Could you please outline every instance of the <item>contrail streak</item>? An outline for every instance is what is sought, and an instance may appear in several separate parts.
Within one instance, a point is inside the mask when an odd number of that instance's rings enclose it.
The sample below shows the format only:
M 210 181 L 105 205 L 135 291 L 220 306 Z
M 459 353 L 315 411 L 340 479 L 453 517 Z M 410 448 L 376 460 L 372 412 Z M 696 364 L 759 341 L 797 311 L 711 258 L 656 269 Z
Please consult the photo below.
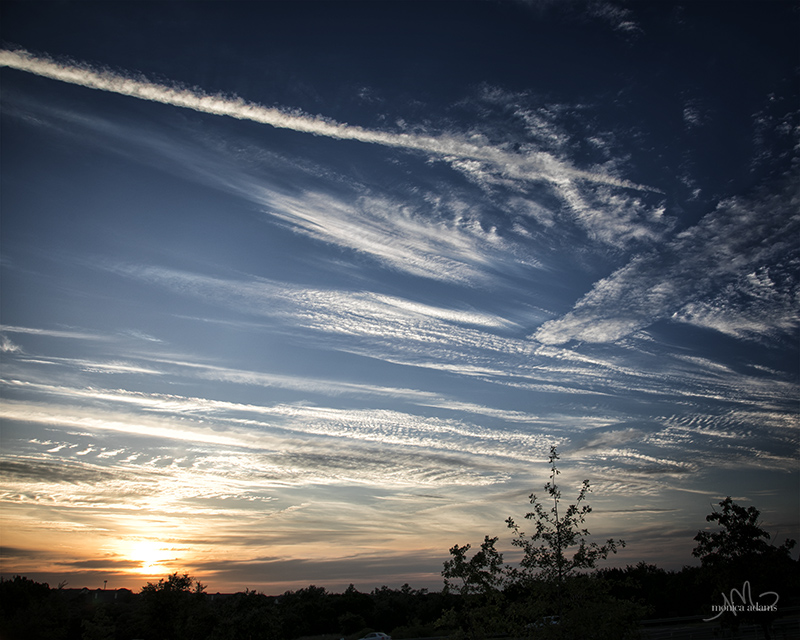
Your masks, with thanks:
M 0 50 L 0 67 L 7 67 L 63 82 L 202 112 L 256 122 L 280 128 L 343 140 L 351 140 L 397 148 L 421 151 L 449 158 L 465 158 L 485 161 L 530 175 L 530 179 L 543 179 L 557 183 L 576 179 L 643 191 L 658 191 L 652 188 L 603 174 L 578 170 L 544 153 L 533 156 L 522 156 L 491 147 L 475 145 L 449 135 L 429 136 L 371 130 L 300 112 L 267 107 L 238 98 L 205 94 L 199 91 L 153 83 L 144 78 L 133 78 L 111 71 L 94 69 L 85 64 L 61 63 L 46 56 L 38 56 L 21 49 L 17 50 Z

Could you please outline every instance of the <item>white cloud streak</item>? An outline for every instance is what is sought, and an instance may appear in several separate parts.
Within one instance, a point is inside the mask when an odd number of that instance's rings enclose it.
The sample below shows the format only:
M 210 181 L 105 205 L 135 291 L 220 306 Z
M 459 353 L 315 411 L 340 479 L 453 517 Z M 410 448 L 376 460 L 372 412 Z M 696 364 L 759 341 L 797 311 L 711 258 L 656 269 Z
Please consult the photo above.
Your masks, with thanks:
M 509 465 L 525 467 L 534 455 L 543 455 L 548 441 L 543 435 L 518 432 L 499 432 L 456 420 L 426 418 L 389 410 L 355 410 L 280 404 L 271 406 L 240 405 L 201 398 L 140 394 L 109 390 L 86 390 L 40 386 L 37 390 L 53 397 L 92 402 L 96 406 L 77 406 L 72 404 L 8 401 L 0 406 L 0 416 L 7 421 L 34 423 L 58 428 L 79 429 L 97 437 L 125 436 L 130 447 L 146 447 L 151 453 L 146 456 L 148 462 L 136 461 L 136 466 L 181 466 L 170 443 L 194 443 L 181 454 L 197 461 L 193 465 L 251 475 L 256 468 L 283 485 L 373 483 L 384 485 L 455 485 L 484 484 L 509 476 Z M 104 451 L 88 442 L 71 455 L 93 460 Z
M 507 258 L 514 246 L 491 230 L 486 231 L 480 226 L 479 215 L 452 212 L 449 219 L 430 219 L 424 206 L 418 207 L 378 196 L 364 196 L 347 199 L 308 189 L 299 196 L 285 195 L 255 186 L 246 196 L 264 205 L 270 215 L 288 224 L 295 230 L 316 239 L 352 249 L 372 256 L 394 269 L 417 276 L 443 281 L 470 284 L 489 280 L 488 268 L 503 269 L 519 268 L 519 263 Z
M 342 438 L 352 441 L 373 442 L 389 445 L 421 447 L 425 449 L 517 458 L 520 452 L 530 452 L 532 448 L 545 449 L 538 437 L 520 430 L 501 432 L 453 419 L 428 418 L 398 411 L 379 409 L 353 409 L 283 404 L 265 405 L 245 404 L 204 398 L 92 388 L 85 389 L 15 380 L 0 380 L 3 388 L 116 408 L 104 411 L 109 425 L 101 426 L 96 409 L 27 403 L 10 401 L 0 409 L 0 414 L 7 419 L 57 423 L 170 439 L 186 440 L 253 449 L 268 448 L 275 437 L 285 437 L 287 433 Z M 130 407 L 144 413 L 130 414 Z M 525 422 L 521 414 L 516 417 L 519 422 Z
M 234 280 L 157 267 L 121 266 L 114 269 L 127 276 L 158 284 L 185 295 L 191 295 L 241 312 L 286 320 L 295 328 L 302 327 L 329 335 L 366 339 L 371 343 L 430 352 L 439 346 L 456 346 L 460 349 L 473 348 L 512 353 L 529 353 L 535 347 L 532 343 L 498 336 L 494 332 L 513 331 L 519 327 L 498 315 L 438 307 L 409 301 L 401 298 L 371 292 L 297 287 L 261 278 Z
M 788 389 L 773 377 L 768 384 L 758 384 L 753 377 L 726 370 L 709 361 L 687 361 L 658 347 L 652 357 L 639 356 L 651 346 L 637 338 L 621 345 L 626 351 L 616 357 L 592 348 L 558 348 L 518 336 L 519 328 L 499 316 L 437 307 L 370 292 L 300 287 L 260 278 L 229 279 L 151 266 L 120 266 L 113 269 L 124 275 L 163 286 L 178 294 L 195 297 L 222 308 L 275 320 L 268 325 L 279 333 L 289 326 L 293 335 L 302 329 L 304 344 L 317 343 L 346 352 L 411 367 L 420 367 L 530 391 L 571 394 L 574 402 L 581 402 L 581 396 L 644 394 L 649 397 L 702 398 L 706 401 L 745 404 L 755 401 L 782 407 Z M 433 406 L 488 415 L 487 410 L 467 409 L 451 399 L 408 389 L 388 390 L 371 385 L 333 385 L 323 380 L 298 380 L 262 373 L 198 364 L 172 362 L 177 366 L 197 370 L 196 377 L 224 380 L 236 383 L 309 390 L 324 394 L 355 393 L 386 397 L 386 393 L 421 406 Z M 637 364 L 633 365 L 627 357 L 633 355 Z M 170 362 L 156 357 L 151 362 Z
M 627 265 L 595 285 L 575 306 L 571 312 L 561 318 L 547 322 L 532 336 L 544 344 L 561 344 L 573 340 L 599 343 L 616 341 L 660 319 L 672 318 L 687 321 L 692 314 L 685 311 L 754 270 L 784 260 L 796 252 L 796 239 L 800 233 L 800 182 L 793 181 L 780 190 L 758 199 L 734 198 L 724 201 L 698 225 L 683 232 L 660 250 L 637 256 Z M 773 327 L 764 316 L 761 331 L 768 331 Z
M 24 50 L 0 50 L 0 65 L 62 82 L 211 114 L 246 120 L 284 129 L 342 140 L 350 140 L 427 153 L 446 159 L 474 159 L 512 168 L 533 178 L 551 181 L 579 180 L 644 191 L 656 191 L 651 188 L 601 173 L 579 170 L 546 153 L 514 154 L 489 145 L 475 144 L 457 136 L 448 134 L 436 136 L 371 130 L 294 110 L 286 110 L 266 107 L 237 98 L 206 94 L 199 91 L 153 83 L 142 77 L 132 78 L 112 71 L 94 69 L 87 65 L 72 62 L 60 63 L 47 56 L 38 56 Z
M 172 130 L 140 122 L 135 126 L 92 113 L 77 112 L 30 100 L 19 107 L 20 117 L 35 112 L 37 123 L 50 123 L 62 135 L 112 151 L 134 161 L 234 194 L 262 208 L 266 216 L 297 234 L 364 254 L 397 272 L 466 286 L 496 286 L 499 275 L 517 275 L 551 269 L 550 247 L 577 225 L 593 242 L 618 248 L 638 247 L 660 241 L 673 223 L 661 204 L 650 203 L 651 196 L 614 187 L 576 181 L 557 169 L 569 165 L 570 143 L 553 144 L 552 139 L 574 141 L 592 131 L 568 134 L 557 118 L 563 109 L 552 107 L 526 111 L 516 103 L 527 104 L 533 98 L 494 91 L 489 98 L 480 95 L 476 100 L 497 112 L 479 125 L 489 130 L 498 129 L 491 139 L 516 138 L 519 134 L 509 130 L 506 111 L 511 107 L 538 122 L 536 129 L 523 134 L 528 142 L 512 157 L 518 159 L 531 155 L 548 156 L 553 178 L 547 183 L 516 165 L 450 157 L 446 161 L 484 191 L 477 197 L 471 186 L 438 181 L 410 189 L 354 181 L 351 175 L 337 174 L 317 164 L 266 150 L 249 140 L 240 147 L 190 129 L 181 129 L 178 137 Z M 621 174 L 619 162 L 613 159 L 614 144 L 597 139 L 604 163 L 592 171 Z
M 712 299 L 689 303 L 672 317 L 676 320 L 712 329 L 739 339 L 762 340 L 782 333 L 787 334 L 795 331 L 800 323 L 800 285 L 795 274 L 799 272 L 800 260 L 792 260 L 788 265 L 788 276 L 777 269 L 762 268 L 753 271 L 729 285 L 718 295 Z
M 8 325 L 0 325 L 0 331 L 10 333 L 15 333 L 42 336 L 57 338 L 63 338 L 83 340 L 106 341 L 112 339 L 107 336 L 79 331 L 46 329 Z

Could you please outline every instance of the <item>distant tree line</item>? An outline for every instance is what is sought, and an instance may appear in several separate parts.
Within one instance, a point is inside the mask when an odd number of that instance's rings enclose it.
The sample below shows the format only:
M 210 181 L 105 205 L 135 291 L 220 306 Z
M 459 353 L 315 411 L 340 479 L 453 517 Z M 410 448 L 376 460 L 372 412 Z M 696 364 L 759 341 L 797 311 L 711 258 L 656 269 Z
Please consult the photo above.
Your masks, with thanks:
M 724 634 L 735 634 L 741 624 L 757 624 L 766 640 L 772 637 L 773 622 L 789 608 L 800 606 L 800 562 L 791 558 L 792 539 L 779 546 L 769 544 L 769 534 L 760 527 L 758 509 L 739 506 L 728 497 L 705 519 L 720 527 L 715 531 L 698 531 L 694 553 L 701 563 L 672 572 L 641 562 L 633 567 L 596 569 L 596 564 L 625 543 L 611 539 L 600 545 L 589 541 L 584 519 L 592 512 L 586 501 L 590 486 L 585 480 L 575 503 L 565 507 L 556 481 L 558 453 L 550 450 L 551 479 L 545 486 L 547 505 L 532 494 L 532 511 L 525 516 L 533 528 L 527 535 L 513 519 L 506 521 L 523 556 L 517 565 L 507 565 L 495 547 L 498 539 L 486 536 L 478 551 L 469 556 L 470 545 L 453 546 L 443 568 L 444 588 L 437 593 L 404 585 L 400 590 L 383 587 L 364 594 L 351 585 L 341 594 L 313 585 L 275 597 L 249 590 L 231 595 L 207 594 L 205 586 L 188 575 L 173 574 L 143 587 L 140 592 L 55 588 L 19 576 L 0 582 L 0 640 L 290 640 L 314 637 L 324 640 L 355 640 L 374 630 L 389 633 L 393 639 L 447 637 L 475 640 L 490 636 L 516 638 L 620 640 L 642 636 L 642 620 L 696 616 Z M 769 607 L 778 596 L 778 608 Z
M 173 574 L 158 583 L 148 583 L 138 594 L 125 590 L 112 591 L 53 588 L 20 576 L 0 582 L 0 639 L 5 640 L 167 640 L 279 640 L 313 636 L 356 639 L 374 630 L 390 632 L 398 639 L 444 635 L 436 623 L 444 611 L 457 605 L 458 595 L 413 589 L 408 585 L 393 590 L 385 586 L 368 593 L 361 593 L 351 585 L 342 593 L 333 593 L 314 585 L 278 596 L 269 596 L 250 590 L 230 595 L 208 594 L 188 575 Z

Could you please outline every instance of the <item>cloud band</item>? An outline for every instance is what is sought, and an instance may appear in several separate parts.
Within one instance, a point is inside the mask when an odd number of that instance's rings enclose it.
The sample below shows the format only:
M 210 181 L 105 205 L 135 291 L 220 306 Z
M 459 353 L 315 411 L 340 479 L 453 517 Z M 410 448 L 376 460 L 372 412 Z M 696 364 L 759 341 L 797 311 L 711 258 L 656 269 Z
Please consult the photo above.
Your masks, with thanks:
M 542 152 L 525 156 L 484 145 L 476 145 L 452 135 L 430 136 L 372 130 L 293 110 L 283 110 L 245 101 L 241 98 L 206 94 L 200 91 L 150 82 L 145 77 L 135 78 L 108 70 L 96 70 L 83 63 L 60 63 L 47 56 L 38 56 L 22 49 L 12 50 L 0 50 L 0 65 L 62 82 L 211 114 L 246 120 L 279 128 L 342 140 L 349 140 L 423 152 L 451 159 L 471 159 L 489 162 L 528 175 L 533 179 L 540 179 L 560 183 L 574 179 L 643 191 L 658 191 L 652 188 L 604 174 L 579 170 Z

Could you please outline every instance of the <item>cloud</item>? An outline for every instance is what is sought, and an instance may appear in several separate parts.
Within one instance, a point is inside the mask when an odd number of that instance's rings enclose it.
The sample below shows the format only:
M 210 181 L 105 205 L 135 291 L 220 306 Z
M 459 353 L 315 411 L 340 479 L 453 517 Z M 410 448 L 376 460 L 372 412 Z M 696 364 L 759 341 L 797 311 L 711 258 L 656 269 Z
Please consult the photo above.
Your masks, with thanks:
M 94 484 L 104 482 L 116 477 L 114 473 L 96 466 L 87 464 L 67 461 L 57 463 L 51 460 L 22 458 L 0 460 L 0 475 L 8 479 L 38 482 L 90 483 Z
M 564 185 L 562 193 L 577 217 L 580 224 L 587 232 L 592 240 L 599 241 L 622 249 L 632 244 L 652 244 L 661 240 L 665 232 L 669 230 L 672 223 L 665 218 L 665 205 L 651 206 L 641 199 L 602 186 L 589 192 L 583 192 L 575 185 Z
M 356 396 L 373 396 L 387 398 L 426 405 L 445 402 L 440 396 L 430 391 L 399 387 L 390 387 L 359 382 L 351 382 L 306 376 L 294 376 L 220 366 L 193 361 L 154 357 L 153 361 L 161 365 L 170 365 L 170 373 L 196 376 L 203 379 L 248 385 L 277 388 L 315 393 L 331 396 L 349 395 Z
M 72 358 L 66 358 L 51 356 L 46 358 L 37 358 L 33 359 L 23 358 L 22 361 L 30 362 L 66 365 L 78 367 L 84 371 L 91 372 L 113 374 L 135 374 L 162 375 L 162 372 L 151 367 L 145 367 L 139 364 L 118 360 L 107 362 L 102 362 L 95 360 Z
M 294 110 L 271 108 L 248 102 L 242 99 L 206 94 L 199 91 L 153 83 L 142 77 L 134 78 L 107 70 L 94 70 L 87 65 L 72 62 L 60 63 L 46 56 L 37 56 L 23 50 L 0 50 L 0 65 L 68 83 L 211 114 L 227 116 L 300 132 L 343 140 L 352 140 L 414 151 L 421 151 L 445 159 L 470 159 L 490 162 L 542 180 L 580 180 L 626 188 L 647 191 L 651 188 L 597 172 L 579 170 L 546 154 L 518 155 L 488 145 L 476 144 L 460 136 L 448 134 L 430 135 L 371 130 Z
M 339 348 L 360 348 L 357 344 L 366 344 L 364 354 L 380 358 L 382 353 L 410 352 L 420 358 L 453 362 L 452 353 L 438 350 L 455 349 L 464 356 L 471 350 L 522 355 L 536 348 L 531 343 L 501 335 L 516 329 L 516 324 L 494 314 L 441 307 L 368 291 L 353 291 L 304 287 L 256 277 L 235 280 L 159 267 L 121 265 L 108 268 L 127 276 L 159 284 L 182 294 L 200 298 L 230 310 L 283 320 L 295 334 L 300 327 L 325 336 L 327 342 L 331 336 L 340 336 L 343 341 Z
M 578 104 L 541 103 L 541 98 L 526 92 L 516 93 L 485 85 L 481 92 L 464 107 L 472 117 L 479 117 L 481 132 L 473 135 L 496 140 L 512 141 L 519 154 L 538 157 L 544 163 L 553 163 L 553 179 L 546 183 L 517 168 L 514 164 L 499 165 L 468 158 L 451 164 L 484 190 L 510 214 L 524 216 L 545 228 L 550 236 L 554 235 L 554 222 L 559 222 L 558 230 L 574 225 L 584 229 L 590 240 L 619 248 L 646 245 L 660 240 L 674 222 L 666 216 L 663 202 L 653 202 L 652 194 L 624 190 L 612 185 L 575 180 L 566 172 L 558 171 L 555 167 L 572 164 L 570 158 L 580 157 L 590 171 L 605 175 L 622 174 L 629 159 L 618 152 L 622 146 L 613 132 L 598 130 L 589 114 L 594 113 L 590 105 Z
M 0 414 L 5 420 L 57 425 L 61 427 L 71 427 L 97 431 L 109 431 L 147 437 L 160 438 L 204 444 L 225 445 L 235 447 L 254 446 L 253 442 L 254 438 L 241 439 L 231 435 L 222 435 L 214 433 L 212 429 L 195 425 L 177 424 L 167 420 L 158 420 L 152 417 L 144 419 L 140 416 L 122 415 L 110 416 L 107 411 L 56 405 L 42 405 L 6 400 L 0 408 Z
M 611 25 L 614 30 L 629 34 L 638 35 L 642 33 L 642 30 L 638 23 L 633 19 L 633 13 L 630 9 L 611 2 L 589 2 L 587 7 L 589 14 L 607 22 Z
M 585 440 L 580 447 L 575 451 L 581 451 L 604 450 L 608 448 L 614 448 L 634 442 L 639 442 L 646 433 L 640 429 L 634 428 L 627 428 L 604 431 L 597 433 L 590 432 L 586 434 Z
M 9 339 L 4 335 L 0 335 L 0 352 L 9 354 L 18 353 L 22 353 L 22 348 L 15 344 Z
M 61 330 L 45 329 L 7 325 L 0 325 L 0 331 L 11 333 L 17 333 L 59 338 L 64 338 L 82 340 L 106 341 L 111 339 L 107 336 L 71 330 Z
M 544 323 L 532 337 L 545 344 L 562 344 L 573 340 L 591 342 L 614 342 L 661 319 L 675 318 L 688 321 L 690 305 L 701 303 L 718 291 L 737 282 L 746 274 L 797 254 L 795 239 L 800 233 L 800 183 L 793 180 L 774 193 L 749 198 L 737 197 L 723 201 L 697 225 L 681 233 L 661 249 L 634 257 L 629 264 L 594 285 L 593 289 L 581 299 L 566 316 Z
M 694 474 L 701 468 L 702 464 L 698 461 L 685 459 L 686 451 L 674 451 L 675 458 L 671 458 L 664 455 L 656 456 L 638 451 L 630 447 L 624 448 L 609 447 L 605 452 L 605 456 L 614 460 L 614 465 L 623 474 L 632 474 L 642 476 L 680 476 Z
M 304 329 L 306 342 L 317 341 L 322 346 L 398 364 L 448 371 L 455 374 L 545 391 L 598 392 L 598 381 L 609 385 L 607 392 L 621 383 L 613 375 L 621 372 L 618 365 L 566 351 L 550 350 L 529 340 L 515 337 L 520 327 L 498 315 L 445 308 L 372 292 L 311 288 L 252 277 L 235 280 L 152 266 L 121 265 L 108 267 L 127 276 L 158 284 L 183 295 L 193 296 L 231 311 L 276 319 L 271 325 L 272 330 L 280 332 L 282 326 L 290 327 L 293 335 Z M 639 375 L 629 366 L 625 372 L 635 378 Z M 575 375 L 575 362 L 580 362 L 580 374 Z M 218 375 L 236 376 L 234 371 Z
M 575 131 L 561 122 L 573 112 L 564 105 L 531 106 L 537 98 L 486 88 L 474 99 L 492 114 L 481 118 L 480 127 L 491 133 L 489 137 L 474 132 L 462 136 L 510 156 L 493 161 L 447 156 L 444 160 L 484 191 L 481 195 L 459 181 L 435 180 L 436 171 L 416 172 L 425 182 L 412 186 L 352 179 L 352 174 L 335 174 L 327 167 L 261 148 L 251 140 L 234 143 L 200 131 L 159 128 L 153 121 L 138 122 L 136 126 L 93 113 L 76 113 L 54 105 L 25 101 L 22 113 L 37 112 L 40 120 L 58 122 L 60 132 L 147 165 L 235 195 L 262 208 L 268 219 L 309 238 L 365 254 L 397 272 L 468 286 L 497 286 L 499 275 L 519 276 L 548 269 L 553 243 L 579 226 L 593 242 L 619 249 L 650 244 L 661 239 L 672 223 L 660 202 L 652 203 L 653 196 L 613 186 L 578 180 L 559 167 L 571 167 L 570 155 L 576 153 L 581 139 L 588 138 L 599 161 L 591 165 L 594 173 L 616 175 L 624 172 L 609 136 L 589 129 Z M 549 180 L 518 165 L 518 158 L 535 157 L 551 170 Z M 509 140 L 520 138 L 516 153 L 508 153 Z M 517 131 L 516 121 L 523 122 L 525 133 Z
M 491 269 L 519 269 L 519 263 L 508 258 L 512 245 L 493 230 L 483 230 L 479 212 L 457 211 L 457 203 L 439 219 L 430 215 L 432 207 L 423 201 L 419 206 L 376 195 L 363 195 L 345 199 L 320 191 L 306 190 L 297 197 L 257 187 L 249 190 L 248 197 L 264 205 L 269 215 L 288 224 L 291 228 L 313 238 L 368 254 L 395 269 L 415 276 L 463 284 L 486 283 Z M 445 209 L 451 203 L 443 203 Z
M 597 513 L 612 514 L 629 514 L 642 513 L 653 514 L 675 512 L 679 510 L 676 508 L 667 508 L 645 507 L 633 507 L 635 508 L 619 509 L 599 509 L 593 510 Z
M 687 129 L 693 129 L 702 126 L 707 119 L 704 115 L 700 101 L 695 99 L 691 99 L 686 101 L 683 111 L 683 119 Z
M 777 372 L 771 372 L 768 383 L 758 382 L 758 371 L 736 372 L 707 359 L 686 359 L 641 334 L 620 344 L 624 352 L 616 355 L 588 345 L 569 349 L 543 345 L 514 336 L 518 331 L 513 324 L 506 329 L 506 320 L 495 315 L 425 304 L 380 294 L 329 289 L 310 289 L 257 278 L 232 280 L 155 267 L 120 267 L 122 273 L 163 285 L 180 294 L 196 296 L 221 308 L 272 318 L 268 329 L 279 334 L 288 326 L 295 336 L 302 330 L 304 344 L 315 344 L 407 366 L 422 367 L 531 392 L 568 394 L 569 406 L 575 408 L 603 396 L 634 395 L 651 400 L 659 398 L 684 402 L 689 398 L 743 408 L 754 402 L 784 411 L 787 396 L 795 391 Z M 138 353 L 135 360 L 124 356 L 111 363 L 89 359 L 47 359 L 92 375 L 90 386 L 111 384 L 102 378 L 125 362 L 133 372 L 152 370 L 159 374 L 299 391 L 334 398 L 341 395 L 383 405 L 392 400 L 464 414 L 474 414 L 472 420 L 499 420 L 516 425 L 527 423 L 546 429 L 563 430 L 566 417 L 553 414 L 549 403 L 541 416 L 472 403 L 444 394 L 418 389 L 376 385 L 369 380 L 336 381 L 314 376 L 291 376 L 206 363 L 192 358 L 166 357 L 157 349 L 153 354 Z M 168 402 L 149 398 L 153 410 L 173 404 L 175 408 L 187 403 L 174 398 Z M 578 423 L 587 426 L 594 423 L 582 414 Z M 196 412 L 210 410 L 210 404 L 197 404 Z M 73 398 L 82 397 L 81 390 L 64 392 Z M 142 399 L 131 395 L 125 402 L 143 403 Z M 255 323 L 254 329 L 263 330 L 264 324 Z M 316 399 L 326 406 L 331 401 Z
M 725 287 L 722 292 L 708 300 L 692 302 L 673 315 L 674 320 L 718 331 L 738 339 L 757 340 L 768 338 L 777 338 L 782 334 L 789 334 L 800 325 L 800 315 L 796 312 L 800 306 L 800 284 L 796 276 L 800 269 L 800 258 L 789 259 L 786 265 L 758 268 Z
M 134 329 L 130 329 L 122 332 L 124 336 L 125 335 L 135 338 L 135 339 L 153 343 L 163 343 L 163 340 L 148 334 L 142 331 Z
M 116 557 L 107 557 L 102 559 L 69 561 L 65 560 L 57 561 L 56 564 L 61 566 L 68 567 L 76 570 L 85 569 L 97 569 L 114 571 L 116 570 L 137 569 L 142 567 L 142 561 L 129 560 Z
M 497 432 L 462 420 L 427 417 L 386 409 L 357 409 L 281 404 L 259 406 L 181 396 L 17 383 L 11 387 L 38 394 L 38 402 L 7 401 L 0 409 L 0 415 L 10 421 L 82 429 L 95 436 L 80 440 L 80 447 L 66 447 L 48 440 L 38 448 L 51 456 L 81 457 L 81 463 L 154 471 L 185 473 L 180 469 L 204 469 L 243 478 L 260 478 L 257 482 L 285 484 L 378 483 L 383 486 L 480 485 L 499 481 L 509 473 L 509 465 L 527 464 L 531 451 L 545 451 L 546 443 L 540 435 L 527 433 L 523 427 Z M 16 474 L 59 473 L 52 481 L 90 467 L 70 465 L 66 470 L 37 463 L 32 466 L 18 462 L 5 471 Z M 162 449 L 172 452 L 177 441 L 193 443 L 184 462 L 160 453 Z M 133 446 L 159 453 L 125 458 Z M 105 439 L 110 446 L 95 445 L 95 437 Z M 129 443 L 121 448 L 116 442 Z
M 472 286 L 496 281 L 497 273 L 517 273 L 527 268 L 542 269 L 542 264 L 521 243 L 517 232 L 497 228 L 489 219 L 496 205 L 450 184 L 435 184 L 424 189 L 395 187 L 388 193 L 384 184 L 370 186 L 353 180 L 350 176 L 333 174 L 329 169 L 257 147 L 252 142 L 242 143 L 245 149 L 208 135 L 193 138 L 190 130 L 175 138 L 174 131 L 154 130 L 140 124 L 135 127 L 106 119 L 100 115 L 77 114 L 52 105 L 42 105 L 26 103 L 25 111 L 38 110 L 44 120 L 64 122 L 59 131 L 132 160 L 235 195 L 260 207 L 268 220 L 312 239 L 368 255 L 389 269 L 419 277 Z
M 4 560 L 11 559 L 29 559 L 27 558 L 37 559 L 42 556 L 42 551 L 26 548 L 9 547 L 3 544 L 0 548 L 0 555 Z
M 419 455 L 420 448 L 437 455 L 461 454 L 526 460 L 530 449 L 545 450 L 545 445 L 539 437 L 522 430 L 498 432 L 457 419 L 432 418 L 386 409 L 352 409 L 284 404 L 266 405 L 241 404 L 194 397 L 134 392 L 121 390 L 88 389 L 19 382 L 10 386 L 37 392 L 51 400 L 46 404 L 8 401 L 0 411 L 2 417 L 12 420 L 78 426 L 98 431 L 112 431 L 168 440 L 193 440 L 199 445 L 209 445 L 246 450 L 277 450 L 278 445 L 309 454 L 297 443 L 290 445 L 284 441 L 297 435 L 323 437 L 322 445 L 331 437 L 349 442 L 351 446 L 361 445 L 372 447 L 377 443 L 403 448 L 408 455 Z M 100 409 L 55 404 L 53 397 L 107 405 Z M 404 455 L 398 448 L 393 455 Z

